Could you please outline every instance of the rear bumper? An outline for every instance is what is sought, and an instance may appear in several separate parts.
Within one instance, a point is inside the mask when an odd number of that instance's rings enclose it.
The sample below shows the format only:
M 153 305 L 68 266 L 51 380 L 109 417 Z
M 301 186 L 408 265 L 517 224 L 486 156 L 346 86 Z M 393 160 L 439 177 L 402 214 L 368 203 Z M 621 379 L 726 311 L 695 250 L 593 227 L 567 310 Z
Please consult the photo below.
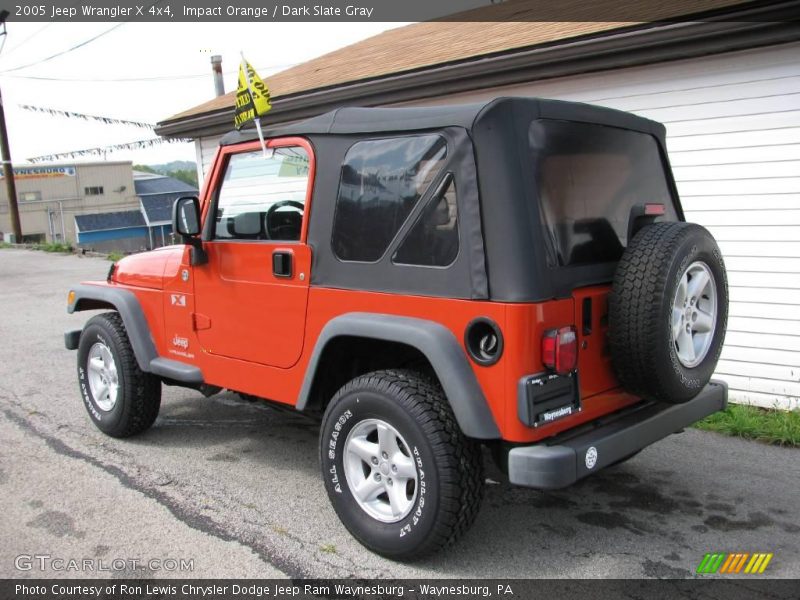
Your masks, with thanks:
M 725 408 L 727 404 L 727 385 L 720 381 L 712 381 L 694 399 L 682 404 L 643 403 L 596 421 L 589 431 L 567 432 L 551 439 L 548 443 L 531 446 L 517 447 L 509 451 L 508 460 L 509 479 L 512 484 L 541 489 L 556 489 L 565 487 L 603 468 L 629 456 L 651 444 L 713 413 Z

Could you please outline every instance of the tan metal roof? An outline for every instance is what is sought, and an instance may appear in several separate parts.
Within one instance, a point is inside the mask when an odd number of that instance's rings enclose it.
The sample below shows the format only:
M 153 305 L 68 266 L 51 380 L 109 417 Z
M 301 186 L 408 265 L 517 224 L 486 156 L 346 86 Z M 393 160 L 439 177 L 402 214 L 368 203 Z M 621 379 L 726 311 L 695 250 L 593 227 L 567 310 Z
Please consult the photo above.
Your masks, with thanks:
M 623 27 L 641 24 L 634 22 L 532 22 L 536 4 L 526 0 L 512 0 L 506 3 L 475 10 L 475 16 L 491 10 L 494 21 L 462 22 L 422 22 L 389 30 L 372 37 L 339 49 L 266 78 L 273 98 L 277 98 L 352 82 L 360 81 L 447 64 L 534 46 L 542 46 L 572 38 L 598 35 Z M 742 0 L 674 0 L 654 7 L 652 0 L 646 0 L 648 14 L 653 19 L 689 14 L 742 3 Z M 231 92 L 165 119 L 162 123 L 233 108 L 235 92 Z M 637 0 L 603 0 L 617 7 L 635 5 Z M 596 2 L 591 2 L 593 14 L 597 14 Z

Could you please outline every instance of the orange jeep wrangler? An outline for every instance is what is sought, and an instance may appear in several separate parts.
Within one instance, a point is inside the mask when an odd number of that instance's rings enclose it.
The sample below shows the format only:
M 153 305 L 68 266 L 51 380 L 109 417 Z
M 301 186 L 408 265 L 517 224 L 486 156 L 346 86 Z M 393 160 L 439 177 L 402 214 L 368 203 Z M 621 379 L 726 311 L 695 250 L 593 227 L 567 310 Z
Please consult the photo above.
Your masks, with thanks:
M 112 266 L 106 282 L 86 282 L 69 290 L 68 312 L 110 308 L 64 336 L 67 349 L 77 349 L 77 373 L 83 402 L 96 426 L 111 437 L 129 437 L 153 425 L 159 410 L 162 383 L 196 388 L 208 394 L 225 389 L 310 411 L 321 411 L 320 457 L 323 480 L 334 509 L 348 530 L 369 549 L 395 559 L 413 559 L 450 544 L 474 522 L 483 495 L 482 446 L 487 447 L 513 484 L 542 489 L 561 488 L 637 453 L 644 447 L 726 406 L 726 385 L 709 381 L 721 351 L 727 320 L 727 276 L 718 246 L 705 228 L 685 222 L 667 157 L 663 125 L 627 113 L 575 103 L 527 98 L 501 98 L 482 104 L 420 108 L 346 108 L 269 131 L 266 151 L 250 130 L 224 136 L 200 196 L 176 201 L 172 227 L 184 243 L 124 258 Z

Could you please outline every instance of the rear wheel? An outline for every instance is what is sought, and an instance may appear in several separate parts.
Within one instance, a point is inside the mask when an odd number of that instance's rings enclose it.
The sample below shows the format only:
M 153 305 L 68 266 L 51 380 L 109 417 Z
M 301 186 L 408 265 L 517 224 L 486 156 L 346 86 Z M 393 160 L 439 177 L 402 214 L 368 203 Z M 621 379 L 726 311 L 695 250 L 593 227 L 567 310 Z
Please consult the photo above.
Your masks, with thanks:
M 100 430 L 113 437 L 129 437 L 147 429 L 153 424 L 159 412 L 161 397 L 161 384 L 157 377 L 140 370 L 123 323 L 119 313 L 106 313 L 90 318 L 81 335 L 78 349 L 77 364 L 79 384 L 84 404 L 91 419 Z
M 660 401 L 675 403 L 685 402 L 697 395 L 709 381 L 715 369 L 722 348 L 727 320 L 728 296 L 726 273 L 720 250 L 710 233 L 699 225 L 679 222 L 653 224 L 642 229 L 630 242 L 618 264 L 609 301 L 609 343 L 615 372 L 623 386 L 631 392 Z
M 440 386 L 412 371 L 375 371 L 352 380 L 336 394 L 326 409 L 321 431 L 321 465 L 327 492 L 337 514 L 354 537 L 372 551 L 397 560 L 416 559 L 453 543 L 474 522 L 482 499 L 482 459 L 479 444 L 463 436 Z

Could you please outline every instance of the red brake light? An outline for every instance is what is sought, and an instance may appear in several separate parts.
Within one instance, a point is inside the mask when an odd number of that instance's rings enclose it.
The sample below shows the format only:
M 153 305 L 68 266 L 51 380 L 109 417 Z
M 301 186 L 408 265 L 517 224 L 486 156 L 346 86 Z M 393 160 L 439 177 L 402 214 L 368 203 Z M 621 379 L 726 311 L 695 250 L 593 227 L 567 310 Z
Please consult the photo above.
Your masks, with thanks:
M 549 330 L 545 332 L 542 342 L 542 360 L 544 365 L 559 374 L 567 374 L 576 368 L 577 364 L 577 337 L 575 328 L 572 326 L 567 326 L 556 329 Z
M 650 216 L 662 216 L 666 213 L 664 204 L 645 204 L 645 215 Z

